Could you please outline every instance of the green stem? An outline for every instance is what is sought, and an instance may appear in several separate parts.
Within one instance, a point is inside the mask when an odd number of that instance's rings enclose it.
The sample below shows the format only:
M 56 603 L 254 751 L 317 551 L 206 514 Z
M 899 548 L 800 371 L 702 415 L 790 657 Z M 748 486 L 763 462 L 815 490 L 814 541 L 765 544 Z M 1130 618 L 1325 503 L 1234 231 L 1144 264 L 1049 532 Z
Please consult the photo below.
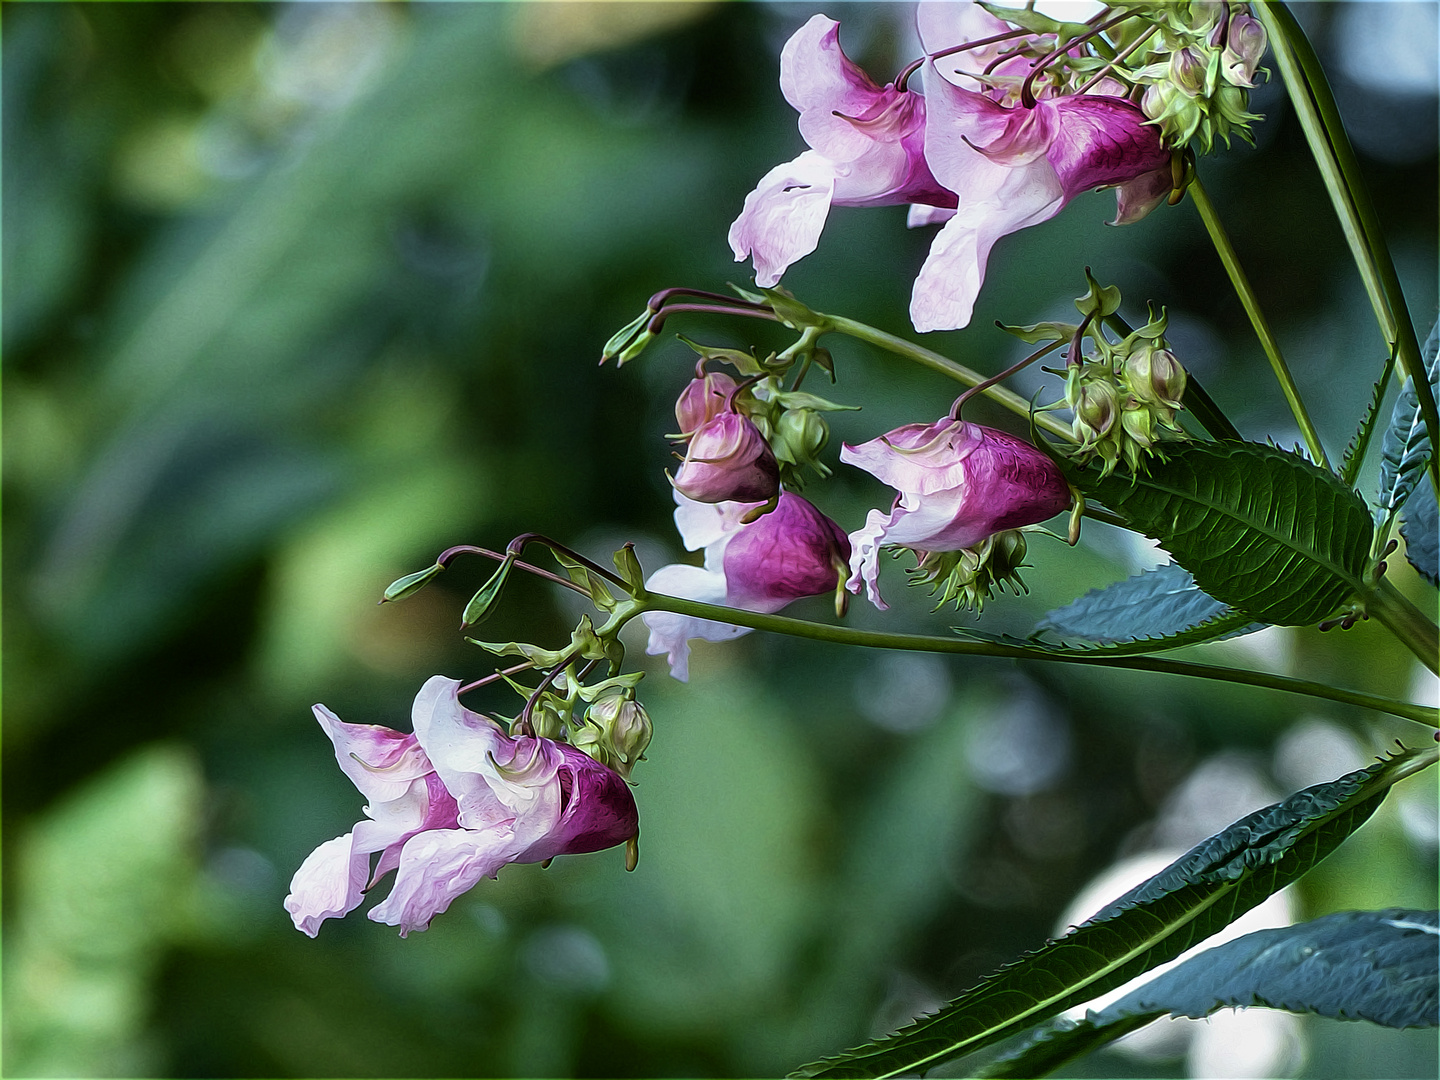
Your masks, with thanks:
M 1314 461 L 1325 468 L 1329 467 L 1325 452 L 1278 345 L 1259 305 L 1258 299 L 1240 263 L 1236 252 L 1197 174 L 1192 170 L 1188 190 L 1266 354 Z
M 1397 355 L 1402 372 L 1413 380 L 1432 447 L 1440 445 L 1440 417 L 1423 362 L 1420 347 L 1389 249 L 1323 69 L 1302 29 L 1284 4 L 1263 0 L 1255 5 L 1255 13 L 1266 29 L 1284 83 L 1310 146 L 1390 352 Z M 1432 481 L 1440 491 L 1440 463 L 1432 453 L 1428 466 Z
M 1390 714 L 1434 728 L 1438 727 L 1436 711 L 1428 707 L 1260 671 L 1229 668 L 1149 656 L 1093 656 L 1057 653 L 1038 648 L 946 637 L 861 630 L 714 605 L 651 592 L 643 603 L 646 608 L 838 644 L 887 649 L 1050 661 L 1161 672 L 1262 687 L 1340 702 Z
M 860 322 L 841 316 L 826 314 L 818 316 L 828 322 L 828 328 L 910 360 L 968 386 L 976 386 L 986 381 L 987 377 L 964 365 L 901 338 Z M 985 388 L 982 393 L 1006 408 L 1028 419 L 1032 416 L 1032 403 L 1007 388 L 996 385 Z M 1046 413 L 1037 411 L 1033 413 L 1036 425 L 1069 442 L 1076 441 L 1069 425 L 1058 420 Z
M 1364 596 L 1366 613 L 1372 616 L 1394 634 L 1433 672 L 1440 673 L 1440 628 L 1386 579 L 1381 578 L 1374 588 Z

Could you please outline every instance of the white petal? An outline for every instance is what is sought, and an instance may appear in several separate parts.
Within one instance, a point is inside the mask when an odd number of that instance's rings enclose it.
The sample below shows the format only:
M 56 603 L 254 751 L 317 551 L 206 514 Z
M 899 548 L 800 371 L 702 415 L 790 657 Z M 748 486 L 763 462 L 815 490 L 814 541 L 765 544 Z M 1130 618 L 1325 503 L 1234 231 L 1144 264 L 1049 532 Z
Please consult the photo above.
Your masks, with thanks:
M 308 856 L 294 875 L 284 905 L 297 928 L 314 939 L 321 924 L 325 919 L 341 917 L 360 905 L 369 868 L 369 855 L 355 851 L 352 833 L 325 842 Z
M 472 888 L 483 877 L 492 877 L 520 851 L 512 831 L 502 826 L 487 830 L 427 830 L 407 842 L 402 852 L 394 886 L 388 897 L 368 913 L 370 920 L 400 927 L 401 936 L 427 928 L 434 916 L 445 911 L 455 898 Z
M 835 177 L 834 164 L 814 151 L 806 151 L 797 158 L 771 169 L 747 197 L 741 215 L 733 222 L 729 232 L 729 241 L 738 262 L 752 256 L 758 286 L 773 288 L 789 265 L 815 250 L 828 215 Z
M 683 682 L 688 680 L 689 641 L 696 638 L 716 642 L 728 641 L 748 633 L 748 628 L 666 612 L 657 611 L 644 613 L 642 617 L 650 632 L 646 652 L 650 655 L 666 655 L 674 678 Z M 726 581 L 723 572 L 678 564 L 658 568 L 645 583 L 653 591 L 707 603 L 722 604 L 726 602 Z

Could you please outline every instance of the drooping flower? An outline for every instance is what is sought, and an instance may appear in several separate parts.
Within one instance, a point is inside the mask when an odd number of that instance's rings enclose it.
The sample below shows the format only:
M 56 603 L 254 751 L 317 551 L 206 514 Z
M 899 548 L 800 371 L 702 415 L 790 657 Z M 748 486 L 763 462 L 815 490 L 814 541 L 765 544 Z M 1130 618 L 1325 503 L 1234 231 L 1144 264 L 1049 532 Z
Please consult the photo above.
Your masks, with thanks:
M 1040 522 L 1070 506 L 1069 486 L 1055 463 L 1033 445 L 1004 432 L 944 416 L 933 424 L 908 424 L 859 446 L 843 445 L 840 460 L 864 469 L 898 490 L 891 511 L 871 510 L 862 529 L 851 535 L 850 575 L 845 587 L 857 594 L 862 586 L 876 607 L 887 608 L 878 590 L 878 557 L 881 546 L 910 547 L 922 561 L 926 553 L 968 549 L 995 533 Z
M 674 564 L 658 568 L 645 583 L 650 590 L 699 601 L 772 614 L 798 598 L 834 591 L 851 553 L 849 541 L 842 529 L 801 496 L 782 491 L 775 509 L 746 525 L 742 520 L 756 505 L 741 503 L 702 504 L 687 499 L 677 491 L 676 523 L 687 550 L 705 549 L 704 567 Z M 748 628 L 660 611 L 642 615 L 650 631 L 647 654 L 667 656 L 674 678 L 687 682 L 690 640 L 727 641 L 749 632 Z
M 1087 94 L 1041 99 L 1031 107 L 1006 107 L 986 95 L 949 82 L 932 60 L 924 68 L 928 116 L 925 141 L 926 158 L 937 180 L 958 195 L 958 211 L 942 227 L 916 280 L 911 303 L 911 320 L 918 331 L 962 328 L 969 323 L 993 245 L 1003 236 L 1053 218 L 1074 196 L 1097 188 L 1118 187 L 1116 224 L 1139 220 L 1171 190 L 1171 155 L 1139 109 L 1121 98 Z
M 779 464 L 764 435 L 751 419 L 738 412 L 726 410 L 703 422 L 690 438 L 685 458 L 673 481 L 676 491 L 696 501 L 714 503 L 729 501 L 764 502 L 774 497 L 779 491 Z
M 843 53 L 839 44 L 839 23 L 817 14 L 793 35 L 782 50 L 780 84 L 786 100 L 800 112 L 799 129 L 811 149 L 768 172 L 748 197 L 728 236 L 737 261 L 752 257 L 758 285 L 773 287 L 789 265 L 816 249 L 830 206 L 880 206 L 913 203 L 953 209 L 956 197 L 935 181 L 924 156 L 925 99 L 892 84 L 881 88 Z
M 511 862 L 541 862 L 557 855 L 600 850 L 628 840 L 638 832 L 635 802 L 622 778 L 572 746 L 543 738 L 507 736 L 498 724 L 461 706 L 457 694 L 460 682 L 435 675 L 421 688 L 412 708 L 413 735 L 383 727 L 344 723 L 322 705 L 313 712 L 334 744 L 338 763 L 366 799 L 365 817 L 351 832 L 320 845 L 295 873 L 285 904 L 297 928 L 313 938 L 325 919 L 343 916 L 358 907 L 365 893 L 392 869 L 397 874 L 390 895 L 368 913 L 371 920 L 400 927 L 401 936 L 424 928 L 458 896 Z M 371 855 L 381 853 L 372 871 Z

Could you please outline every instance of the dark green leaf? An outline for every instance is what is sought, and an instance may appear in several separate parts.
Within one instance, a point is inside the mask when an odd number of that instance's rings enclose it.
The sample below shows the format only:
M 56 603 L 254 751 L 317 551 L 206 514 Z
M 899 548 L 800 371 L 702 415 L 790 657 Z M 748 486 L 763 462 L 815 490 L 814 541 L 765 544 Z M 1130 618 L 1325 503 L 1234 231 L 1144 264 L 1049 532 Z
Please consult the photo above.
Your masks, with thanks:
M 1346 449 L 1341 470 L 1341 480 L 1347 486 L 1354 487 L 1374 433 L 1380 407 L 1394 369 L 1397 353 L 1392 352 L 1385 365 L 1381 376 L 1374 385 L 1372 397 L 1355 435 Z
M 1391 784 L 1435 760 L 1436 749 L 1403 752 L 1370 768 L 1300 791 L 1283 801 L 1249 815 L 1204 842 L 1064 936 L 996 972 L 939 1011 L 887 1037 L 802 1068 L 793 1075 L 809 1077 L 879 1077 L 919 1071 L 1010 1036 L 1066 1008 L 1098 996 L 1183 953 L 1300 876 L 1331 852 L 1375 811 Z
M 1260 629 L 1264 627 L 1207 594 L 1196 585 L 1190 573 L 1178 564 L 1169 563 L 1101 589 L 1095 589 L 1066 606 L 1050 612 L 1037 624 L 1036 633 L 1049 630 L 1065 640 L 1078 640 L 1104 645 L 1143 641 L 1165 642 L 1168 648 Z
M 1205 592 L 1256 620 L 1285 625 L 1304 625 L 1324 619 L 1361 591 L 1374 526 L 1369 512 L 1359 497 L 1329 473 L 1297 455 L 1268 445 L 1228 442 L 1188 443 L 1167 451 L 1168 459 L 1151 461 L 1147 475 L 1098 477 L 1086 472 L 1074 478 L 1086 493 L 1104 502 L 1138 530 L 1159 541 Z
M 1440 912 L 1389 909 L 1375 912 L 1343 912 L 1289 927 L 1261 930 L 1198 954 L 1079 1023 L 1065 1021 L 1036 1034 L 1025 1046 L 982 1069 L 985 1077 L 1034 1077 L 1044 1075 L 1077 1056 L 1167 1014 L 1200 1019 L 1222 1008 L 1264 1006 L 1346 1020 L 1362 1019 L 1396 1029 L 1440 1025 Z
M 1440 524 L 1434 488 L 1430 482 L 1422 483 L 1405 508 L 1401 531 L 1406 543 L 1406 556 L 1415 569 L 1433 585 L 1440 585 L 1440 576 L 1437 572 L 1437 558 L 1440 554 Z
M 1384 434 L 1381 447 L 1382 455 L 1377 505 L 1382 518 L 1397 511 L 1413 491 L 1431 453 L 1430 443 L 1413 383 L 1407 379 L 1393 408 L 1390 423 Z M 1421 354 L 1433 392 L 1440 394 L 1440 323 L 1436 323 L 1426 340 Z

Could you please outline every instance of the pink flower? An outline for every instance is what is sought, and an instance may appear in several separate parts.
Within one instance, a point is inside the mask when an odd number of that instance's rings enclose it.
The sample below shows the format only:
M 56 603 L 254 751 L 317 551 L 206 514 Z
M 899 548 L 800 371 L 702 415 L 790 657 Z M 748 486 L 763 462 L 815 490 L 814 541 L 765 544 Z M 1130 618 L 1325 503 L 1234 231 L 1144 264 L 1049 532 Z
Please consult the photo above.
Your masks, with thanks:
M 878 553 L 883 545 L 903 546 L 917 552 L 956 551 L 973 546 L 996 532 L 1041 522 L 1071 505 L 1069 486 L 1055 464 L 1035 446 L 1004 432 L 946 417 L 931 424 L 908 424 L 859 446 L 843 445 L 840 460 L 864 469 L 899 491 L 890 513 L 871 509 L 863 528 L 851 536 L 850 576 L 845 587 L 857 594 L 863 584 L 870 600 L 883 610 L 887 607 L 878 591 Z
M 959 197 L 956 214 L 942 227 L 916 280 L 911 303 L 911 320 L 918 331 L 961 328 L 969 323 L 993 245 L 1001 237 L 1052 218 L 1076 195 L 1095 188 L 1118 187 L 1116 224 L 1139 220 L 1170 191 L 1170 153 L 1139 109 L 1123 99 L 1098 95 L 1076 95 L 1038 100 L 1033 108 L 1009 107 L 947 80 L 932 61 L 924 67 L 928 115 L 925 142 L 926 157 L 936 178 Z
M 651 590 L 698 601 L 769 613 L 779 610 L 795 599 L 834 591 L 850 554 L 850 541 L 842 529 L 800 496 L 781 491 L 776 509 L 747 525 L 740 521 L 756 505 L 731 502 L 709 505 L 687 500 L 677 490 L 675 520 L 687 550 L 705 549 L 704 567 L 676 564 L 660 567 L 645 584 Z M 689 640 L 727 641 L 749 632 L 748 628 L 666 612 L 649 612 L 642 616 L 649 629 L 648 655 L 667 655 L 673 677 L 688 682 Z
M 702 423 L 690 438 L 685 458 L 673 481 L 676 490 L 687 497 L 706 504 L 728 501 L 764 502 L 774 497 L 779 489 L 779 465 L 766 439 L 754 422 L 739 412 L 725 411 Z
M 782 51 L 780 82 L 785 98 L 800 112 L 799 129 L 811 149 L 766 174 L 746 200 L 741 214 L 731 226 L 729 240 L 737 261 L 753 257 L 757 285 L 773 287 L 789 265 L 816 249 L 830 206 L 876 206 L 920 203 L 938 207 L 955 207 L 955 196 L 935 182 L 924 156 L 925 101 L 920 95 L 875 83 L 842 52 L 838 41 L 839 23 L 817 14 L 790 38 Z
M 700 427 L 725 411 L 731 398 L 740 387 L 735 379 L 724 372 L 704 372 L 689 382 L 676 400 L 675 412 L 680 434 L 686 437 L 693 435 Z
M 434 676 L 414 699 L 412 735 L 382 727 L 344 723 L 319 704 L 313 712 L 334 744 L 337 762 L 367 800 L 366 817 L 351 832 L 320 845 L 295 873 L 285 904 L 297 928 L 313 938 L 325 919 L 343 916 L 358 907 L 365 893 L 393 868 L 397 876 L 389 896 L 369 912 L 369 919 L 400 927 L 401 936 L 423 929 L 459 895 L 511 862 L 539 862 L 560 854 L 590 852 L 618 844 L 636 835 L 638 818 L 633 798 L 620 776 L 569 745 L 532 737 L 509 738 L 496 723 L 458 704 L 459 681 Z M 370 856 L 381 852 L 372 872 Z

